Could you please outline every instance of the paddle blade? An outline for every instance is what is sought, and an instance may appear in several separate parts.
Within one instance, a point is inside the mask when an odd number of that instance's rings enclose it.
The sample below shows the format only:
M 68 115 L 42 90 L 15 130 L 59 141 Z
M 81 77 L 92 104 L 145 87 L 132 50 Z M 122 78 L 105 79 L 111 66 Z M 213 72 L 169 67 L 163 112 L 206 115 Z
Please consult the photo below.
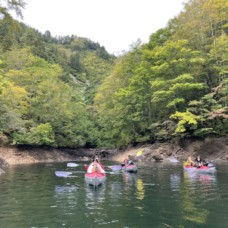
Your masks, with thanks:
M 178 163 L 179 161 L 175 158 L 169 158 L 168 160 L 173 163 Z
M 55 171 L 55 175 L 59 177 L 67 177 L 72 174 L 72 172 L 60 171 Z
M 143 151 L 141 150 L 140 149 L 137 153 L 136 157 L 138 157 L 142 155 Z
M 79 164 L 73 163 L 67 163 L 67 167 L 75 167 L 79 166 Z
M 118 171 L 122 170 L 122 166 L 120 165 L 114 165 L 112 166 L 107 166 L 113 171 Z
M 208 163 L 208 167 L 214 167 L 215 165 L 216 164 L 210 163 Z

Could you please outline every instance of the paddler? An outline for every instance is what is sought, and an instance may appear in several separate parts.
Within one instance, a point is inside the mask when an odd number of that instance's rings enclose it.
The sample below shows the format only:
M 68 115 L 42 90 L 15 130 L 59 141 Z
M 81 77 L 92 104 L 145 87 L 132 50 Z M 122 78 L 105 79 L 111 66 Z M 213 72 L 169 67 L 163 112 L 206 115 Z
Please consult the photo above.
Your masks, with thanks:
M 99 160 L 98 156 L 94 156 L 93 159 L 92 163 L 90 164 L 87 170 L 87 173 L 91 173 L 95 172 L 100 173 L 105 173 L 103 166 L 101 165 Z

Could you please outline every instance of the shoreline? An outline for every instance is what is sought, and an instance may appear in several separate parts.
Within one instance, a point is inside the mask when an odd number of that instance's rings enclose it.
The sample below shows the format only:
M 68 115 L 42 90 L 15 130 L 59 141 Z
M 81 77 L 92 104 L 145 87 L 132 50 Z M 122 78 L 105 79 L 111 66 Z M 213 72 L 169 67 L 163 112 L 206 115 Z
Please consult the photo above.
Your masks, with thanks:
M 116 150 L 93 149 L 58 149 L 52 148 L 44 149 L 46 148 L 24 147 L 20 148 L 14 147 L 0 147 L 0 167 L 2 166 L 28 164 L 39 163 L 62 162 L 79 160 L 77 161 L 89 161 L 94 154 L 98 154 L 103 159 L 101 160 L 108 159 L 113 156 L 116 152 Z
M 59 162 L 68 161 L 74 159 L 75 157 L 68 154 L 55 149 L 51 150 L 40 149 L 22 150 L 15 147 L 0 147 L 0 161 L 6 165 L 10 165 L 29 164 L 45 162 Z
M 129 147 L 124 150 L 120 151 L 115 150 L 93 149 L 58 149 L 30 148 L 4 147 L 0 147 L 0 167 L 6 165 L 29 164 L 43 162 L 61 162 L 79 160 L 85 161 L 89 161 L 94 154 L 98 154 L 102 160 L 111 160 L 120 163 L 129 155 L 131 156 L 133 160 L 137 158 L 137 162 L 141 163 L 145 163 L 157 161 L 168 161 L 172 159 L 176 159 L 179 161 L 183 161 L 189 156 L 195 157 L 199 155 L 204 159 L 212 161 L 221 161 L 228 162 L 228 137 L 223 137 L 221 138 L 210 138 L 200 141 L 186 141 L 181 144 L 167 142 L 165 143 L 160 143 L 148 144 L 135 147 Z M 142 151 L 142 155 L 139 160 L 136 156 L 138 151 Z
M 213 161 L 217 163 L 224 162 L 228 162 L 228 137 L 222 137 L 218 138 L 209 138 L 202 140 L 187 140 L 181 143 L 169 143 L 171 142 L 149 144 L 127 149 L 113 157 L 113 160 L 120 163 L 129 155 L 131 159 L 141 163 L 147 163 L 159 161 L 164 162 L 171 162 L 177 160 L 181 162 L 186 160 L 188 156 L 197 157 L 195 156 L 200 155 L 202 159 L 204 159 L 207 161 Z M 137 152 L 142 151 L 142 157 L 141 155 L 138 160 L 137 156 Z

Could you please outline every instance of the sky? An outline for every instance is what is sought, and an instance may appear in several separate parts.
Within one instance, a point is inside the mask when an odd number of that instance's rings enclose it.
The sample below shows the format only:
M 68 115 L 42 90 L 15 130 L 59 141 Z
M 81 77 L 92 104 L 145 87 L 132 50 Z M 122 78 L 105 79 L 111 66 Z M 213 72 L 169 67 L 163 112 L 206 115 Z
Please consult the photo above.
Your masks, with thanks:
M 84 37 L 98 43 L 102 46 L 111 54 L 117 54 L 124 51 L 128 51 L 130 46 L 139 39 L 144 43 L 149 41 L 150 35 L 158 30 L 158 29 L 163 28 L 167 25 L 168 21 L 179 14 L 183 8 L 183 4 L 184 0 L 24 0 L 27 4 L 23 12 L 24 17 L 22 21 L 26 24 L 38 30 L 43 33 L 48 30 L 50 31 L 53 37 L 58 36 L 75 35 L 79 37 Z

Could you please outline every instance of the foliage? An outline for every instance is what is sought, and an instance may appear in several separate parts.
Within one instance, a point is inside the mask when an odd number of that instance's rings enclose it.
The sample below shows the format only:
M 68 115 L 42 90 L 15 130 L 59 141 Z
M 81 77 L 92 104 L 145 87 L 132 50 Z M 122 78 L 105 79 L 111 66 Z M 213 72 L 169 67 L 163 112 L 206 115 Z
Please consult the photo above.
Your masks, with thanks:
M 197 129 L 198 123 L 200 121 L 204 121 L 204 120 L 201 116 L 197 116 L 188 111 L 184 112 L 176 112 L 176 113 L 171 115 L 170 117 L 171 119 L 175 119 L 179 120 L 175 132 L 176 134 L 180 133 L 179 134 L 183 133 L 187 131 L 190 131 L 194 129 Z
M 36 30 L 14 20 L 8 12 L 12 7 L 21 17 L 21 10 L 24 6 L 24 2 L 20 0 L 0 2 L 0 13 L 5 16 L 0 21 L 0 52 L 1 56 L 0 67 L 0 134 L 9 139 L 14 145 L 23 144 L 40 146 L 44 145 L 56 147 L 122 147 L 132 144 L 171 140 L 188 137 L 206 137 L 210 135 L 227 135 L 228 123 L 228 80 L 227 75 L 228 71 L 227 0 L 191 0 L 186 3 L 184 11 L 170 21 L 165 28 L 160 29 L 151 35 L 148 43 L 144 44 L 137 42 L 133 45 L 131 50 L 118 58 L 108 53 L 101 45 L 86 38 L 75 36 L 52 37 L 51 32 L 47 31 L 43 34 Z
M 118 146 L 158 140 L 168 140 L 174 137 L 205 137 L 211 134 L 224 134 L 225 130 L 217 120 L 210 118 L 227 118 L 224 110 L 222 114 L 212 114 L 218 110 L 223 110 L 227 105 L 227 29 L 227 13 L 225 15 L 226 1 L 212 0 L 214 1 L 193 0 L 185 5 L 185 10 L 177 17 L 171 20 L 166 28 L 162 29 L 151 35 L 148 43 L 128 53 L 120 59 L 113 72 L 102 84 L 95 97 L 95 106 L 98 111 L 98 121 L 101 129 L 103 142 L 111 141 Z M 177 121 L 177 127 L 172 120 L 166 129 L 162 123 L 169 121 L 169 117 Z
M 14 55 L 5 54 L 5 67 L 10 69 L 4 75 L 3 85 L 6 89 L 1 90 L 2 100 L 7 110 L 19 110 L 18 113 L 24 125 L 20 128 L 10 128 L 13 144 L 19 144 L 42 145 L 49 145 L 61 147 L 79 147 L 85 145 L 89 134 L 88 132 L 90 121 L 84 105 L 79 95 L 68 85 L 60 80 L 59 75 L 62 75 L 62 70 L 58 65 L 50 64 L 41 58 L 33 56 L 30 51 L 21 49 L 22 50 L 14 50 Z M 24 56 L 23 62 L 21 58 L 14 58 L 17 54 L 20 56 Z M 11 56 L 14 56 L 13 65 L 11 63 Z M 25 95 L 27 98 L 27 104 L 24 100 Z M 12 92 L 13 88 L 15 91 L 15 96 Z M 6 91 L 10 94 L 6 96 Z M 11 83 L 14 82 L 15 86 Z M 6 132 L 6 128 L 3 130 Z
M 51 126 L 48 122 L 47 124 L 41 124 L 35 127 L 30 129 L 30 132 L 26 132 L 25 134 L 20 134 L 16 132 L 13 135 L 14 140 L 13 144 L 19 145 L 23 145 L 44 146 L 44 145 L 49 146 L 53 146 L 55 145 L 54 134 Z

